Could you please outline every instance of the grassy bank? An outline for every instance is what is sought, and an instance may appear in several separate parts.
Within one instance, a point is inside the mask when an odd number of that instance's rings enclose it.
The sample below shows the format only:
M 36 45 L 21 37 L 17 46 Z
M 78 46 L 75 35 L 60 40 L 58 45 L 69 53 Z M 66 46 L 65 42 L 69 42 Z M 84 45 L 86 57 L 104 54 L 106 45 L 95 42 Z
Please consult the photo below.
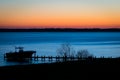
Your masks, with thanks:
M 120 68 L 119 63 L 120 65 L 120 60 L 119 58 L 117 59 L 95 59 L 87 60 L 73 61 L 59 62 L 55 63 L 43 64 L 38 64 L 26 65 L 22 65 L 10 66 L 0 67 L 0 78 L 1 78 L 0 80 L 26 80 L 30 79 L 35 80 L 35 79 L 38 80 L 42 80 L 40 79 L 44 80 L 55 79 L 55 80 L 62 79 L 60 80 L 68 79 L 66 80 L 73 79 L 73 80 L 80 79 L 86 79 L 95 78 L 95 76 L 99 78 L 107 77 L 109 78 L 114 75 L 112 74 L 117 74 L 117 72 L 120 72 Z M 117 78 L 116 76 L 115 78 Z

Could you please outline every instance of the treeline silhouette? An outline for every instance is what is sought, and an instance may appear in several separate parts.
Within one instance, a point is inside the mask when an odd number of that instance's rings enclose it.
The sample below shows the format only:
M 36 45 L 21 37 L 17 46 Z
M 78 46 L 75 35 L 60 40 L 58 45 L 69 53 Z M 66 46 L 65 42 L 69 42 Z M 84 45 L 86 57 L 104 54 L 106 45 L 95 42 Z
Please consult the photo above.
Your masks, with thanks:
M 10 29 L 2 28 L 1 27 L 0 32 L 120 32 L 120 28 L 108 28 L 104 29 L 98 28 L 81 28 L 83 29 L 79 28 L 38 28 L 32 29 L 34 28 L 28 29 Z

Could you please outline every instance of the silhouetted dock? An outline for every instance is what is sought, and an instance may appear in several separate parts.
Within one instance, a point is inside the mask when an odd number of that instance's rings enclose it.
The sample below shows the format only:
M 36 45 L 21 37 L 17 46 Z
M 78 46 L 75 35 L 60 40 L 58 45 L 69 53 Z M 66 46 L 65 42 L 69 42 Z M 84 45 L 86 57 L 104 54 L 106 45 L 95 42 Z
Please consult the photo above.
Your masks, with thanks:
M 33 56 L 35 57 L 30 57 L 34 60 L 40 61 L 38 60 L 45 61 L 70 61 L 81 60 L 92 59 L 92 57 L 86 58 L 74 57 L 67 57 L 55 56 Z

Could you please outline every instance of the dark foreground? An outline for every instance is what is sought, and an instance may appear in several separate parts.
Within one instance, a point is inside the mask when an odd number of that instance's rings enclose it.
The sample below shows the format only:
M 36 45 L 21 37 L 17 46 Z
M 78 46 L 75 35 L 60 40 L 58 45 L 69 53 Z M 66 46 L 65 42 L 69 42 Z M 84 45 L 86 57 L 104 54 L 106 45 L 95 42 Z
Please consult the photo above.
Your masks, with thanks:
M 119 80 L 120 68 L 120 59 L 97 59 L 93 60 L 88 60 L 76 61 L 60 62 L 56 63 L 42 64 L 25 65 L 12 66 L 0 67 L 0 80 L 59 80 L 57 79 L 62 80 L 87 80 L 85 79 L 89 80 L 92 79 L 96 80 L 101 79 L 101 80 L 108 79 L 106 80 L 113 78 L 114 80 L 118 78 Z

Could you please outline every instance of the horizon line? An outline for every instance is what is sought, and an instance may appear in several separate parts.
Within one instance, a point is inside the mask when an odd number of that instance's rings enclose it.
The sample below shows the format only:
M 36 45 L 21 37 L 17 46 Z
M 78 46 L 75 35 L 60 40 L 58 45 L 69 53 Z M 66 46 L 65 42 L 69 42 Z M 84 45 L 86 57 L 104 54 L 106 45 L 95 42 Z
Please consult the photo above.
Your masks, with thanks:
M 120 29 L 120 28 L 0 28 L 1 29 Z

